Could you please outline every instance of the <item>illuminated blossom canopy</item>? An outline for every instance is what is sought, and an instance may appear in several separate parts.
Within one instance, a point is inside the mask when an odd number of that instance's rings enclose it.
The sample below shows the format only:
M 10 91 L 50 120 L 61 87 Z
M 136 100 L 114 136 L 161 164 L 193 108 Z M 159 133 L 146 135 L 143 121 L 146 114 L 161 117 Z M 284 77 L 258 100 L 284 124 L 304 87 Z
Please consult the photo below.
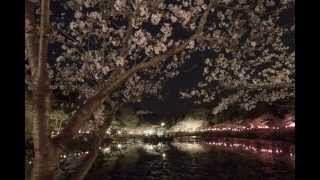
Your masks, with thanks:
M 51 10 L 51 32 L 49 48 L 49 74 L 53 96 L 60 106 L 64 108 L 76 109 L 100 89 L 101 82 L 107 83 L 116 75 L 130 70 L 138 64 L 151 61 L 156 58 L 161 58 L 161 63 L 134 73 L 129 78 L 122 86 L 113 93 L 111 98 L 116 101 L 125 103 L 135 101 L 140 102 L 145 96 L 157 96 L 160 100 L 163 95 L 163 88 L 168 80 L 184 75 L 183 65 L 190 62 L 200 66 L 201 72 L 195 83 L 190 87 L 178 89 L 180 98 L 191 100 L 196 104 L 212 104 L 212 114 L 220 113 L 236 103 L 241 109 L 248 111 L 254 109 L 259 102 L 271 104 L 280 100 L 294 99 L 295 55 L 293 38 L 295 30 L 294 17 L 288 19 L 289 16 L 294 16 L 294 0 L 213 0 L 137 0 L 58 0 L 52 1 Z M 26 76 L 26 86 L 31 87 L 30 78 Z M 30 72 L 29 63 L 26 62 L 27 76 Z M 208 14 L 206 18 L 202 18 L 206 11 Z M 98 109 L 97 116 L 102 113 Z
M 197 120 L 190 118 L 185 119 L 187 120 L 180 121 L 169 129 L 169 131 L 175 132 L 179 132 L 183 131 L 190 132 L 198 130 L 200 130 L 207 127 L 208 126 L 208 122 L 203 120 Z
M 89 143 L 92 151 L 85 151 L 86 157 L 74 177 L 84 177 L 91 167 L 105 136 L 112 134 L 110 127 L 124 106 L 142 103 L 151 99 L 155 102 L 171 100 L 209 108 L 211 113 L 216 118 L 224 112 L 236 109 L 243 114 L 259 108 L 260 104 L 275 105 L 294 104 L 295 88 L 295 46 L 294 0 L 40 0 L 25 0 L 25 51 L 26 57 L 25 66 L 26 74 L 25 83 L 28 96 L 31 90 L 31 114 L 34 155 L 31 179 L 61 179 L 55 174 L 60 174 L 59 158 L 66 158 L 65 153 L 83 132 L 92 135 Z M 205 118 L 187 118 L 185 122 L 178 123 L 170 130 L 197 130 L 211 125 Z M 163 103 L 159 115 L 182 107 Z M 148 115 L 155 113 L 151 108 L 141 108 L 139 112 L 127 113 L 131 117 L 139 114 Z M 206 151 L 196 145 L 190 145 L 181 150 L 193 152 Z M 286 117 L 285 128 L 293 129 L 295 124 L 291 115 Z M 158 134 L 155 130 L 151 129 L 138 129 L 140 133 L 149 135 Z M 124 124 L 135 126 L 141 125 L 136 118 Z M 267 128 L 263 121 L 254 122 L 258 128 Z M 172 124 L 168 119 L 164 119 L 167 127 Z M 122 150 L 122 144 L 117 144 L 118 148 Z M 118 130 L 116 134 L 121 135 L 122 131 Z M 176 144 L 177 148 L 181 148 L 181 144 Z M 167 95 L 175 92 L 175 96 Z M 158 122 L 157 129 L 162 125 Z M 206 116 L 206 110 L 201 115 Z M 151 150 L 153 146 L 145 148 Z

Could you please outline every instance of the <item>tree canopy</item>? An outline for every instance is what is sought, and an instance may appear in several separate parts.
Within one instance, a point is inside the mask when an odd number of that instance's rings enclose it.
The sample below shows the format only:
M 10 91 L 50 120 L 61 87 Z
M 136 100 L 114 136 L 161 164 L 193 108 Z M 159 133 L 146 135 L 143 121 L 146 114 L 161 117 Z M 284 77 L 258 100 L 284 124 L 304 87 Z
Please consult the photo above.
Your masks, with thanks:
M 295 60 L 294 43 L 287 42 L 288 36 L 293 36 L 295 28 L 294 19 L 285 20 L 287 13 L 294 10 L 294 1 L 283 0 L 279 1 L 267 0 L 246 1 L 218 0 L 210 1 L 198 0 L 181 0 L 173 1 L 155 0 L 149 1 L 133 0 L 129 1 L 123 0 L 65 0 L 52 2 L 51 15 L 51 31 L 49 49 L 49 68 L 50 86 L 56 99 L 65 100 L 59 105 L 76 109 L 90 97 L 97 93 L 103 84 L 111 83 L 110 79 L 115 78 L 120 74 L 130 71 L 140 65 L 152 66 L 132 73 L 128 79 L 120 88 L 112 94 L 112 98 L 120 102 L 141 101 L 144 97 L 155 96 L 160 100 L 164 95 L 164 87 L 169 80 L 182 76 L 189 71 L 191 75 L 193 66 L 188 69 L 182 66 L 190 62 L 200 69 L 195 78 L 189 77 L 190 81 L 187 86 L 179 88 L 179 95 L 181 99 L 190 99 L 196 104 L 213 104 L 212 113 L 216 114 L 227 109 L 231 105 L 236 104 L 244 110 L 253 110 L 258 102 L 272 103 L 282 99 L 294 98 L 294 76 Z M 26 82 L 30 86 L 28 77 Z M 156 61 L 154 65 L 150 64 Z
M 211 114 L 215 115 L 236 107 L 240 112 L 255 110 L 262 103 L 271 105 L 286 102 L 294 102 L 295 64 L 294 36 L 295 32 L 294 13 L 295 0 L 88 0 L 26 0 L 25 18 L 26 86 L 31 95 L 33 141 L 35 152 L 35 161 L 32 174 L 33 179 L 54 179 L 61 154 L 82 128 L 90 122 L 96 130 L 93 149 L 98 149 L 102 135 L 110 124 L 114 114 L 124 105 L 130 103 L 162 105 L 156 111 L 171 111 L 196 105 L 209 107 Z M 60 130 L 58 135 L 53 138 L 49 134 L 50 118 L 67 118 L 66 124 L 57 123 Z M 96 150 L 86 156 L 89 160 L 76 177 L 84 178 L 97 154 Z M 156 108 L 142 108 L 139 113 L 152 113 Z

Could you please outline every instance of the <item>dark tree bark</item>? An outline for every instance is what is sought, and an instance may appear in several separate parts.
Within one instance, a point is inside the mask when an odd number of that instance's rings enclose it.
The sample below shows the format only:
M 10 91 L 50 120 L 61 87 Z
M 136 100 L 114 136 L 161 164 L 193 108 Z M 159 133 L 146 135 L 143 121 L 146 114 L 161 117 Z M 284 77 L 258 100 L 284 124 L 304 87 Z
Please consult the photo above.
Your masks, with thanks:
M 41 2 L 40 37 L 37 37 L 37 27 L 35 22 L 35 18 L 33 4 L 26 0 L 26 41 L 28 57 L 31 67 L 32 88 L 33 118 L 33 125 L 32 134 L 35 156 L 34 156 L 32 173 L 31 178 L 34 180 L 48 180 L 53 179 L 57 165 L 59 151 L 51 142 L 48 135 L 48 123 L 50 107 L 50 99 L 49 80 L 47 67 L 48 51 L 49 16 L 50 4 L 49 0 L 42 0 Z

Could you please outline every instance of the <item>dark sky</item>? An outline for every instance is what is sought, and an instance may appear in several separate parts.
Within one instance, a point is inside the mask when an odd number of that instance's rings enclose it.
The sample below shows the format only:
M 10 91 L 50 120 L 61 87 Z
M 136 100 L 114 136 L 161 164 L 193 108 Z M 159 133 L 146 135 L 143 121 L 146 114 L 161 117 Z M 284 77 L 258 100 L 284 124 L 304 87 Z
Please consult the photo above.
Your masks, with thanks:
M 142 102 L 133 106 L 139 108 L 146 109 L 155 113 L 159 117 L 166 116 L 170 116 L 177 117 L 182 116 L 197 106 L 194 104 L 192 99 L 181 99 L 180 96 L 179 91 L 184 90 L 190 89 L 197 86 L 198 82 L 203 80 L 202 72 L 203 74 L 204 59 L 208 56 L 212 56 L 215 52 L 212 50 L 207 50 L 203 52 L 198 52 L 192 53 L 191 58 L 184 63 L 179 69 L 180 73 L 179 75 L 167 81 L 161 93 L 163 98 L 159 99 L 155 97 L 144 98 Z

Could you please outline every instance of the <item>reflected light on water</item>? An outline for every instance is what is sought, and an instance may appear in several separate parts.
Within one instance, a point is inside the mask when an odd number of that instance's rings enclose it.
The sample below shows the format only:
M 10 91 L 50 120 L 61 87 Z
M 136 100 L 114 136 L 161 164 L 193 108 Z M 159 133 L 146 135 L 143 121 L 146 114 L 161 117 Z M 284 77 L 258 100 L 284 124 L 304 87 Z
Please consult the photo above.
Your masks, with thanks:
M 165 161 L 166 157 L 166 154 L 164 153 L 162 153 L 162 157 Z
M 106 147 L 102 149 L 103 154 L 110 153 L 110 148 L 108 147 Z
M 277 154 L 286 154 L 292 156 L 294 156 L 295 153 L 293 152 L 289 152 L 285 153 L 285 151 L 279 147 L 270 147 L 266 146 L 264 147 L 252 145 L 241 143 L 237 143 L 218 141 L 213 141 L 209 142 L 199 143 L 200 144 L 212 145 L 214 146 L 226 148 L 232 150 L 236 150 L 247 151 L 255 153 L 258 152 L 262 153 Z M 197 143 L 199 142 L 194 142 Z
M 205 151 L 204 147 L 200 144 L 192 143 L 184 143 L 176 142 L 171 145 L 175 146 L 178 150 L 192 153 L 202 152 L 206 152 Z

